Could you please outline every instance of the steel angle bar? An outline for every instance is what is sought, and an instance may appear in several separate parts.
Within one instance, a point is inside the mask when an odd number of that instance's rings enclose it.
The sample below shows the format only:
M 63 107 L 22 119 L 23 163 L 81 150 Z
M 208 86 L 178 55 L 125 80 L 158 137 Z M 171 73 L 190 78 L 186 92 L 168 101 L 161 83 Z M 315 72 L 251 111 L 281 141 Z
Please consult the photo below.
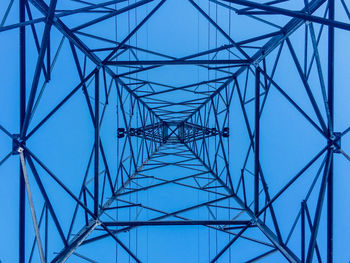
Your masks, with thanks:
M 265 44 L 252 56 L 250 58 L 251 64 L 255 64 L 260 62 L 267 56 L 287 38 L 291 34 L 305 22 L 303 19 L 297 18 L 292 18 L 281 30 L 284 34 L 274 36 Z M 237 77 L 246 70 L 246 66 L 244 66 L 239 68 L 235 73 L 234 71 L 232 78 L 224 83 L 209 96 L 213 97 L 215 96 L 228 85 Z M 307 10 L 305 7 L 302 12 L 308 11 L 310 15 L 315 12 L 326 0 L 314 0 L 309 3 Z M 210 98 L 208 98 L 205 103 L 204 103 L 197 108 L 196 112 L 200 110 L 204 105 L 210 101 Z M 189 116 L 186 120 L 190 118 L 194 113 Z
M 308 14 L 302 11 L 294 11 L 269 5 L 259 3 L 245 0 L 222 0 L 224 1 L 232 3 L 251 7 L 271 12 L 275 14 L 279 14 L 297 18 L 307 21 L 310 21 L 318 23 L 337 28 L 345 30 L 350 31 L 350 24 L 344 23 L 345 22 L 335 21 L 333 17 L 333 19 L 328 19 Z
M 135 173 L 129 177 L 127 181 L 118 189 L 112 197 L 108 199 L 104 205 L 99 209 L 97 217 L 96 218 L 94 213 L 90 211 L 89 214 L 93 217 L 89 221 L 87 226 L 82 228 L 69 243 L 56 257 L 56 261 L 52 262 L 63 262 L 58 260 L 63 258 L 67 259 L 83 242 L 97 226 L 102 223 L 95 219 L 98 218 L 104 213 L 104 210 L 111 206 L 114 201 L 118 198 L 118 194 L 121 193 L 138 173 L 140 171 L 141 171 L 145 164 L 147 164 L 150 158 L 152 158 L 152 155 L 149 159 L 145 160 L 142 165 L 140 165 Z M 113 235 L 116 240 L 116 238 L 109 229 L 109 235 Z M 160 149 L 158 148 L 153 154 L 154 154 Z M 76 201 L 80 203 L 77 199 Z
M 172 221 L 166 220 L 150 220 L 148 221 L 123 221 L 109 222 L 105 222 L 103 223 L 107 226 L 132 226 L 130 227 L 139 226 L 181 226 L 206 225 L 243 225 L 243 226 L 251 223 L 250 221 L 244 220 L 181 220 L 183 221 L 177 220 Z
M 46 262 L 43 250 L 42 241 L 41 242 L 40 232 L 37 221 L 35 209 L 30 186 L 29 182 L 29 178 L 28 178 L 24 155 L 23 148 L 19 148 L 18 151 L 19 152 L 22 169 L 23 174 L 26 188 L 29 202 L 32 219 L 35 232 L 36 240 L 38 247 L 40 259 L 42 263 Z
M 51 0 L 47 12 L 47 20 L 45 24 L 44 32 L 42 37 L 39 54 L 37 60 L 34 74 L 31 88 L 27 104 L 26 111 L 20 136 L 23 138 L 26 134 L 29 124 L 35 99 L 38 86 L 44 58 L 48 44 L 51 28 L 54 18 L 54 14 L 57 2 L 57 0 Z
M 203 166 L 207 168 L 213 176 L 226 190 L 239 205 L 247 214 L 251 219 L 253 223 L 257 225 L 257 226 L 262 232 L 280 252 L 285 258 L 291 262 L 297 263 L 301 262 L 299 258 L 283 243 L 279 239 L 270 229 L 270 228 L 266 226 L 264 222 L 255 216 L 254 212 L 247 207 L 241 199 L 236 195 L 234 191 L 229 188 L 211 168 L 207 166 L 203 160 L 195 153 L 193 152 L 187 144 L 185 144 L 188 149 L 194 154 L 203 165 Z
M 127 61 L 123 61 L 119 60 L 106 62 L 105 65 L 117 65 L 115 66 L 122 65 L 199 65 L 203 64 L 207 65 L 228 64 L 248 64 L 249 60 L 232 59 L 220 60 L 182 60 L 176 59 L 178 60 L 147 60 Z

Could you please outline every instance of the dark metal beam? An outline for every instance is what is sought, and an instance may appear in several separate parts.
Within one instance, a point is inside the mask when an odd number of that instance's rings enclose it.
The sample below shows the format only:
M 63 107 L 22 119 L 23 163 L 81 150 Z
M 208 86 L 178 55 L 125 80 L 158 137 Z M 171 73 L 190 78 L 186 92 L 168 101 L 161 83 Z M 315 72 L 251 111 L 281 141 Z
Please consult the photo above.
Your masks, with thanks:
M 37 60 L 35 68 L 34 75 L 31 87 L 30 93 L 27 104 L 26 112 L 20 136 L 23 138 L 26 134 L 29 124 L 35 99 L 41 73 L 44 57 L 48 46 L 50 33 L 55 11 L 57 0 L 51 0 L 48 9 L 47 15 L 47 19 L 42 37 L 39 54 Z
M 243 234 L 245 230 L 247 230 L 249 227 L 249 225 L 246 225 L 245 227 L 241 229 L 229 243 L 218 253 L 216 255 L 210 262 L 213 263 L 217 262 L 217 261 L 228 248 Z
M 148 3 L 153 1 L 155 0 L 141 0 L 128 6 L 112 12 L 101 17 L 99 17 L 81 25 L 71 29 L 74 32 L 85 28 L 89 26 L 93 25 L 97 23 L 108 19 L 129 11 L 133 9 Z
M 59 12 L 60 11 L 56 10 L 55 17 L 59 18 L 75 14 L 78 14 L 82 12 L 86 12 L 91 11 L 95 9 L 122 2 L 126 1 L 128 0 L 114 0 L 106 2 L 97 4 L 90 5 L 86 7 L 70 10 L 63 11 Z M 0 32 L 1 32 L 22 27 L 25 27 L 29 25 L 33 25 L 42 22 L 46 21 L 46 17 L 42 17 L 40 18 L 32 19 L 18 23 L 0 27 Z
M 301 243 L 300 241 L 301 247 L 301 263 L 305 263 L 305 201 L 302 201 L 301 204 L 301 223 L 300 221 L 301 227 Z
M 268 5 L 245 0 L 222 0 L 224 1 L 232 3 L 246 6 L 255 8 L 274 13 L 275 14 L 279 14 L 297 18 L 302 19 L 306 21 L 310 21 L 318 23 L 337 28 L 343 29 L 349 31 L 350 31 L 350 24 L 338 21 L 335 21 L 333 17 L 333 19 L 328 19 L 320 17 L 307 14 L 301 11 L 294 11 L 286 9 Z
M 234 46 L 246 59 L 250 59 L 249 55 L 239 46 L 237 44 L 218 24 L 205 12 L 199 7 L 197 3 L 196 4 L 193 0 L 189 0 L 189 1 L 198 11 L 207 21 L 211 24 Z
M 90 80 L 90 78 L 95 75 L 98 69 L 96 68 L 79 83 L 63 100 L 58 104 L 41 120 L 28 134 L 25 138 L 25 140 L 27 140 L 43 125 L 63 106 L 78 90 L 84 86 L 86 82 Z
M 131 182 L 136 175 L 137 177 L 138 171 L 142 171 L 142 168 L 149 160 L 158 150 L 159 148 L 152 153 L 150 157 L 141 164 L 132 175 L 128 176 L 128 179 L 116 190 L 114 195 L 106 201 L 104 205 L 99 209 L 97 216 L 89 210 L 84 208 L 84 204 L 78 199 L 67 189 L 66 190 L 75 200 L 79 205 L 83 207 L 91 217 L 88 223 L 88 225 L 82 228 L 62 251 L 60 251 L 53 262 L 64 262 L 62 260 L 63 258 L 67 259 L 83 242 L 100 223 L 96 221 L 96 218 L 100 217 L 107 209 L 117 198 L 119 193 L 121 193 Z M 134 256 L 131 251 L 122 245 L 122 246 L 130 255 Z M 117 240 L 118 240 L 109 229 L 107 237 L 111 235 Z M 51 177 L 53 174 L 46 168 L 45 170 L 50 173 Z M 35 161 L 39 161 L 34 155 L 32 156 L 37 159 Z M 38 163 L 42 166 L 43 164 Z M 58 181 L 57 179 L 54 180 Z
M 41 263 L 46 263 L 44 255 L 43 248 L 41 240 L 40 232 L 37 220 L 34 204 L 32 196 L 31 189 L 27 172 L 25 159 L 23 151 L 23 148 L 20 147 L 18 150 L 22 167 L 25 182 L 28 201 L 34 229 L 37 246 Z
M 234 191 L 229 188 L 222 180 L 194 151 L 186 144 L 185 145 L 191 153 L 193 153 L 200 162 L 213 176 L 223 187 L 239 205 L 247 214 L 262 232 L 280 252 L 288 261 L 295 263 L 299 263 L 300 259 L 283 243 L 281 243 L 279 239 L 263 221 L 256 217 L 253 211 L 248 207 L 245 204 L 237 195 Z
M 311 263 L 313 259 L 314 252 L 320 224 L 322 211 L 324 200 L 326 193 L 326 188 L 329 176 L 330 167 L 331 161 L 331 157 L 333 153 L 333 149 L 329 149 L 328 148 L 326 165 L 323 172 L 323 175 L 319 192 L 318 197 L 315 214 L 313 222 L 312 227 L 311 235 L 308 247 L 308 250 L 306 259 L 306 263 Z
M 99 72 L 98 70 L 95 74 L 95 91 L 94 104 L 95 108 L 94 123 L 94 132 L 95 136 L 94 149 L 94 214 L 97 218 L 99 209 L 98 205 L 99 201 L 99 155 L 100 137 L 99 133 L 100 125 L 100 114 L 99 103 L 100 105 L 99 96 Z
M 45 188 L 41 180 L 32 160 L 30 156 L 26 156 L 28 157 L 26 159 L 32 172 L 32 173 L 41 193 L 45 201 L 46 206 L 50 212 L 52 218 L 57 229 L 61 239 L 64 245 L 67 245 L 67 240 L 66 240 L 62 229 L 53 207 L 47 193 L 46 194 Z
M 105 65 L 117 65 L 115 66 L 122 65 L 206 65 L 227 64 L 246 64 L 250 62 L 249 60 L 245 59 L 237 59 L 215 60 L 183 60 L 178 59 L 174 60 L 148 60 L 126 61 L 111 61 L 105 62 Z
M 277 47 L 291 34 L 305 22 L 303 19 L 297 18 L 293 18 L 280 30 L 285 33 L 274 37 L 273 37 L 252 56 L 250 58 L 252 64 L 257 63 L 264 59 L 271 52 Z M 224 83 L 209 96 L 213 97 L 220 93 L 220 92 L 235 79 L 233 78 L 238 76 L 246 70 L 246 66 L 242 66 L 235 72 L 232 78 Z M 314 0 L 309 3 L 308 8 L 303 9 L 302 12 L 308 11 L 311 14 L 317 10 L 326 0 Z M 193 115 L 209 102 L 210 102 L 210 98 L 209 98 L 197 108 L 196 111 L 186 118 L 185 121 L 191 118 L 192 114 Z
M 84 54 L 88 58 L 99 68 L 103 63 L 102 61 L 95 53 L 91 52 L 89 48 L 69 29 L 60 19 L 56 17 L 56 18 L 53 22 L 53 24 L 56 28 L 58 30 Z M 49 9 L 46 3 L 42 0 L 28 0 L 44 15 L 48 15 Z M 120 78 L 116 77 L 116 79 L 131 95 L 137 99 L 139 99 L 138 97 Z M 146 108 L 156 116 L 157 116 L 149 106 L 142 100 L 140 100 L 141 104 Z M 114 71 L 108 67 L 104 67 L 106 71 L 110 76 L 115 77 Z M 120 45 L 124 47 L 124 44 L 120 43 Z
M 302 68 L 299 62 L 297 55 L 293 46 L 289 38 L 287 38 L 286 41 L 288 47 L 290 51 L 290 53 L 292 57 L 296 67 L 301 80 L 302 80 L 304 87 L 306 91 L 311 104 L 312 104 L 313 108 L 321 126 L 324 132 L 326 133 L 327 129 L 327 127 L 321 112 L 314 96 L 308 81 L 303 73 Z
M 19 42 L 20 40 L 19 54 L 20 62 L 19 60 L 20 69 L 19 67 L 20 80 L 19 95 L 20 119 L 19 128 L 21 133 L 25 117 L 26 101 L 26 31 L 25 27 L 21 27 L 19 31 Z M 18 230 L 19 236 L 19 249 L 18 253 L 19 259 L 19 263 L 25 263 L 25 185 L 23 172 L 21 168 L 21 163 L 19 160 L 19 226 Z M 20 23 L 23 23 L 25 20 L 25 6 L 26 0 L 19 0 L 19 13 Z
M 124 39 L 125 40 L 121 41 L 119 45 L 112 50 L 108 56 L 104 59 L 103 63 L 105 63 L 110 60 L 119 49 L 124 46 L 131 37 L 144 25 L 165 2 L 165 0 L 161 0 L 143 19 Z
M 255 215 L 258 215 L 259 209 L 259 174 L 260 164 L 259 157 L 260 135 L 260 71 L 258 67 L 257 66 L 255 73 L 255 125 L 254 146 L 254 211 Z
M 155 221 L 149 220 L 151 221 L 122 221 L 108 222 L 104 222 L 104 225 L 109 226 L 128 226 L 132 227 L 139 226 L 184 226 L 188 225 L 189 226 L 196 225 L 240 225 L 244 226 L 249 224 L 252 222 L 245 220 L 185 220 L 181 221 L 179 220 L 175 221 L 163 220 L 165 221 L 153 220 Z
M 328 106 L 329 110 L 330 118 L 328 125 L 328 135 L 330 139 L 334 140 L 334 27 L 330 26 L 328 29 L 328 92 Z M 330 163 L 328 179 L 327 194 L 327 263 L 333 263 L 333 201 L 333 174 L 334 170 L 333 166 L 334 162 L 333 150 L 330 156 Z M 329 20 L 334 21 L 335 15 L 335 0 L 328 0 L 329 16 Z

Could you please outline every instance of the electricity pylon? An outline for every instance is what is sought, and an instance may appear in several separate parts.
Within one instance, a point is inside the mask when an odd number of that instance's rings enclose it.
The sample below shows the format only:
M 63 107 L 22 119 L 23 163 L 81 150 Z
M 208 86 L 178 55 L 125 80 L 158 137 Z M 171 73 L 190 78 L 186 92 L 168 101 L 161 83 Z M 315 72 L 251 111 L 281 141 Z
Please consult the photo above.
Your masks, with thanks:
M 342 0 L 267 1 L 223 0 L 118 0 L 91 2 L 76 0 L 8 0 L 1 4 L 0 19 L 2 90 L 1 141 L 5 143 L 1 153 L 2 180 L 8 192 L 5 202 L 17 210 L 4 219 L 3 228 L 8 228 L 1 242 L 10 241 L 3 260 L 12 262 L 179 262 L 261 262 L 336 262 L 347 257 L 343 247 L 348 232 L 340 213 L 349 201 L 335 193 L 344 189 L 347 165 L 342 162 L 350 159 L 341 143 L 350 130 L 346 117 L 346 67 L 349 55 L 344 51 L 349 44 L 350 14 L 347 2 Z

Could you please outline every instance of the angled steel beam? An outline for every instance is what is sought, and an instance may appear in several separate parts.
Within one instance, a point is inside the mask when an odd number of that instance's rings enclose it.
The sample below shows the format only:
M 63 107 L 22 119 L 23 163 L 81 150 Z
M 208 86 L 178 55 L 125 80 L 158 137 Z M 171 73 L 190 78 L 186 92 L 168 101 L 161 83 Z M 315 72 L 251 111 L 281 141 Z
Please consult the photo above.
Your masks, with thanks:
M 311 232 L 313 226 L 311 217 L 310 212 L 307 205 L 306 200 L 304 203 L 304 214 L 305 212 L 304 218 L 306 214 L 306 218 L 310 229 Z M 320 254 L 319 247 L 317 241 L 315 241 L 315 248 L 316 254 L 318 261 L 318 262 L 322 262 L 321 256 Z M 305 259 L 304 257 L 304 261 L 305 263 Z M 304 219 L 305 221 L 305 218 Z
M 222 150 L 222 154 L 224 159 L 226 170 L 226 175 L 228 179 L 229 183 L 229 186 L 232 190 L 233 192 L 233 185 L 231 175 L 229 168 L 229 161 L 226 155 L 221 132 L 219 134 L 219 142 Z M 215 107 L 213 99 L 211 100 L 214 116 L 215 122 L 217 129 L 220 129 L 217 113 L 217 108 Z
M 68 244 L 55 258 L 52 262 L 65 262 L 61 260 L 63 259 L 67 260 L 69 256 L 76 251 L 76 250 L 91 233 L 97 226 L 101 224 L 96 218 L 100 217 L 116 199 L 118 194 L 124 190 L 128 186 L 132 180 L 138 173 L 138 171 L 142 170 L 143 166 L 148 163 L 149 160 L 158 150 L 157 148 L 152 154 L 149 159 L 144 161 L 137 169 L 126 181 L 119 189 L 117 189 L 114 195 L 106 201 L 106 203 L 98 210 L 98 214 L 97 216 L 92 212 L 88 210 L 86 211 L 90 214 L 91 218 L 88 223 L 88 225 L 82 228 L 74 237 Z M 113 233 L 109 231 L 108 235 L 112 235 L 116 240 L 119 244 L 118 240 Z M 73 199 L 84 207 L 80 200 L 76 198 Z M 125 247 L 127 252 L 132 255 L 134 254 L 130 250 Z M 66 190 L 71 192 L 68 189 Z
M 201 15 L 205 18 L 227 39 L 245 58 L 249 60 L 250 58 L 248 54 L 227 34 L 211 17 L 199 7 L 197 3 L 196 4 L 193 0 L 189 0 L 189 1 L 198 11 Z
M 255 215 L 258 215 L 259 209 L 259 180 L 260 160 L 259 156 L 260 142 L 260 72 L 259 68 L 256 68 L 255 79 L 255 125 L 254 146 L 254 211 Z
M 26 159 L 28 163 L 34 177 L 41 193 L 45 201 L 46 206 L 48 209 L 50 213 L 62 241 L 65 246 L 67 242 L 67 241 L 64 235 L 63 230 L 59 222 L 53 207 L 43 184 L 36 169 L 32 160 L 30 156 L 27 156 Z
M 324 78 L 323 75 L 322 67 L 318 47 L 318 41 L 316 38 L 314 27 L 312 23 L 310 23 L 309 26 L 310 35 L 313 48 L 313 57 L 316 62 L 317 72 L 318 70 L 318 75 L 322 93 L 323 99 L 324 104 L 327 117 L 328 125 L 329 125 L 330 120 L 330 116 L 329 107 L 327 101 L 327 96 Z M 307 60 L 307 48 L 305 51 L 305 73 L 307 72 L 306 68 Z M 307 0 L 305 0 L 306 5 L 307 7 Z M 308 78 L 309 74 L 308 76 L 307 74 L 307 80 Z M 305 44 L 307 45 L 307 41 Z M 311 67 L 312 63 L 310 63 Z
M 211 168 L 207 166 L 207 165 L 186 143 L 185 145 L 189 150 L 189 151 L 193 153 L 202 164 L 216 179 L 232 197 L 240 206 L 247 214 L 262 232 L 280 252 L 285 258 L 291 262 L 300 263 L 301 261 L 285 244 L 281 243 L 277 236 L 267 227 L 263 221 L 256 217 L 253 211 L 248 207 L 245 204 L 236 194 L 233 190 L 231 190 Z
M 262 3 L 265 5 L 272 5 L 282 3 L 290 0 L 273 0 L 275 1 L 270 1 Z M 245 12 L 253 10 L 255 8 L 250 7 L 246 7 L 246 8 L 239 9 L 239 12 Z
M 323 206 L 324 198 L 326 194 L 327 181 L 328 181 L 330 169 L 330 165 L 332 160 L 331 158 L 333 151 L 332 149 L 329 149 L 327 153 L 327 162 L 325 167 L 318 197 L 316 209 L 312 229 L 306 260 L 306 263 L 311 263 L 313 258 L 314 251 L 316 243 L 316 239 L 318 234 L 319 224 L 320 224 L 321 214 Z
M 92 25 L 110 18 L 116 16 L 133 9 L 148 3 L 153 1 L 155 0 L 143 0 L 135 3 L 131 4 L 128 6 L 112 12 L 103 16 L 90 21 L 79 26 L 75 27 L 71 29 L 73 33 L 74 32 L 80 30 Z
M 68 10 L 57 13 L 58 12 L 56 9 L 55 17 L 59 18 L 79 13 L 93 10 L 99 8 L 118 3 L 123 2 L 128 0 L 112 0 L 114 1 L 110 1 L 98 4 L 95 4 L 85 7 L 72 10 Z M 1 32 L 17 28 L 25 27 L 29 25 L 33 25 L 42 22 L 46 21 L 46 17 L 41 17 L 43 18 L 29 19 L 31 20 L 21 21 L 20 23 L 8 25 L 6 26 L 0 26 L 0 32 Z
M 75 251 L 75 248 L 80 246 L 81 244 L 100 223 L 98 221 L 94 221 L 92 222 L 77 233 L 74 238 L 70 243 L 70 245 L 65 248 L 63 252 L 59 253 L 51 262 L 52 263 L 62 263 L 66 261 Z
M 244 263 L 253 263 L 258 262 L 262 259 L 263 259 L 272 254 L 278 251 L 277 249 L 274 249 L 270 250 L 258 256 L 253 258 L 253 259 L 247 261 Z
M 123 2 L 128 1 L 126 0 L 111 0 L 113 1 L 109 1 L 101 3 L 95 4 L 91 4 L 88 6 L 71 10 L 60 11 L 56 10 L 56 12 L 55 16 L 58 17 L 62 17 L 66 16 L 83 12 L 91 11 L 95 9 L 102 8 L 106 8 L 107 6 Z
M 92 217 L 88 225 L 84 227 L 78 235 L 75 235 L 74 239 L 64 248 L 62 252 L 58 254 L 52 262 L 63 262 L 62 258 L 66 260 L 79 246 L 88 235 L 100 224 L 112 238 L 125 249 L 127 253 L 131 255 L 137 262 L 140 262 L 134 254 L 117 238 L 111 233 L 109 229 L 100 222 L 95 216 L 94 212 L 89 209 L 85 204 L 71 192 L 68 187 L 67 187 L 41 162 L 39 158 L 30 151 L 27 147 L 23 146 L 25 152 L 29 154 L 64 190 L 88 213 Z M 108 200 L 106 204 L 110 205 L 110 202 L 112 202 L 114 197 L 113 197 Z M 104 210 L 100 210 L 100 212 Z
M 99 70 L 96 68 L 79 83 L 63 100 L 58 104 L 41 120 L 28 134 L 25 138 L 27 140 L 45 123 L 70 99 L 79 89 L 83 87 L 88 80 Z
M 97 67 L 101 67 L 103 63 L 101 59 L 92 52 L 59 18 L 55 17 L 53 21 L 53 25 L 71 42 L 93 62 Z M 48 15 L 49 9 L 46 3 L 42 0 L 29 0 L 44 16 Z M 106 72 L 112 77 L 116 77 L 116 80 L 134 97 L 139 100 L 138 96 L 119 78 L 117 77 L 113 70 L 108 67 L 105 67 Z M 150 111 L 157 116 L 147 104 L 142 100 L 140 100 L 143 106 L 144 106 Z
M 124 39 L 125 40 L 121 41 L 119 45 L 113 49 L 110 53 L 103 61 L 103 63 L 105 63 L 110 60 L 119 49 L 126 44 L 127 41 L 144 25 L 165 2 L 165 0 L 161 0 L 146 16 Z
M 302 71 L 302 68 L 300 64 L 292 44 L 289 38 L 287 38 L 286 41 L 292 57 L 300 77 L 303 83 L 304 87 L 306 91 L 311 104 L 312 104 L 313 108 L 321 126 L 324 132 L 326 132 L 327 128 L 317 103 L 312 92 L 309 84 L 305 76 Z
M 29 202 L 31 215 L 35 232 L 36 241 L 38 246 L 39 254 L 41 262 L 44 263 L 46 262 L 43 250 L 43 248 L 41 240 L 40 232 L 37 221 L 35 209 L 33 200 L 30 186 L 29 182 L 29 178 L 28 178 L 24 155 L 23 148 L 20 147 L 18 150 L 20 157 L 22 172 L 23 172 L 26 189 Z
M 138 48 L 133 46 L 125 45 L 123 46 L 127 47 L 142 51 L 148 53 L 158 56 L 176 61 L 179 60 L 187 60 L 202 56 L 220 52 L 220 51 L 227 50 L 236 46 L 233 44 L 226 44 L 228 45 L 223 45 L 219 47 L 211 49 L 179 58 L 174 57 L 148 50 Z M 153 65 L 151 66 L 142 68 L 134 70 L 129 72 L 123 73 L 118 74 L 119 77 L 123 77 L 131 74 L 135 74 L 141 72 L 157 68 L 163 66 L 161 65 Z M 209 69 L 208 67 L 203 65 L 198 65 L 200 66 Z
M 259 9 L 271 12 L 275 14 L 279 14 L 297 18 L 302 19 L 306 21 L 310 21 L 318 23 L 337 28 L 343 29 L 349 31 L 350 31 L 350 24 L 344 23 L 345 22 L 335 21 L 333 17 L 333 19 L 328 19 L 320 17 L 307 14 L 301 11 L 293 11 L 277 7 L 250 1 L 246 0 L 222 0 L 224 1 L 236 4 L 242 5 Z
M 195 83 L 190 84 L 178 87 L 176 87 L 160 91 L 156 91 L 148 94 L 138 96 L 141 98 L 146 97 L 150 97 L 152 96 L 161 94 L 175 91 L 180 90 L 184 90 L 189 88 L 208 84 L 222 81 L 227 80 L 233 78 L 230 76 L 226 76 L 224 77 L 218 78 L 202 81 Z M 167 103 L 169 103 L 168 101 Z
M 218 253 L 215 256 L 210 262 L 213 263 L 217 262 L 218 259 L 224 254 L 227 249 L 231 247 L 231 246 L 242 234 L 248 229 L 250 225 L 248 224 L 243 228 L 242 228 L 228 244 L 226 244 L 224 248 Z
M 100 136 L 99 132 L 100 128 L 100 111 L 99 106 L 100 102 L 99 95 L 100 91 L 99 86 L 99 71 L 96 71 L 95 76 L 95 89 L 94 87 L 95 92 L 94 103 L 95 107 L 94 116 L 94 132 L 95 136 L 94 149 L 94 214 L 97 218 L 99 209 L 98 205 L 99 201 L 99 160 Z
M 269 208 L 271 204 L 277 200 L 296 180 L 308 169 L 310 168 L 313 163 L 317 160 L 326 152 L 329 147 L 327 146 L 320 151 L 303 167 L 294 177 L 289 180 L 287 184 L 285 184 L 281 190 L 274 195 L 271 199 L 260 211 L 258 215 L 261 215 L 265 210 Z
M 274 36 L 252 56 L 250 58 L 251 64 L 258 63 L 261 61 L 277 47 L 291 34 L 305 22 L 303 19 L 297 18 L 292 18 L 281 30 L 284 34 Z M 238 69 L 233 75 L 231 80 L 224 83 L 215 91 L 211 94 L 211 98 L 215 96 L 235 79 L 233 78 L 238 76 L 246 70 L 246 65 Z M 309 3 L 307 10 L 305 7 L 302 11 L 303 12 L 307 11 L 311 14 L 315 12 L 326 0 L 314 0 Z M 210 98 L 208 98 L 205 103 L 199 106 L 193 114 L 201 109 L 205 105 L 210 102 Z M 191 115 L 184 120 L 185 121 L 190 119 Z
M 261 69 L 261 74 L 263 74 L 265 78 L 267 78 L 269 82 L 273 85 L 282 96 L 286 98 L 289 103 L 299 112 L 300 112 L 307 121 L 325 138 L 327 138 L 322 129 L 309 117 L 301 107 L 297 105 L 295 101 L 276 83 L 265 71 Z
M 33 79 L 29 97 L 26 110 L 26 114 L 24 119 L 23 126 L 20 136 L 23 138 L 26 134 L 29 124 L 32 112 L 32 109 L 36 95 L 37 90 L 43 62 L 47 47 L 48 47 L 48 42 L 55 11 L 57 0 L 51 0 L 48 8 L 47 17 L 47 22 L 46 20 L 44 31 L 41 42 L 39 55 L 38 56 L 36 65 Z
M 301 212 L 300 210 L 301 216 L 301 222 L 300 220 L 301 228 L 301 262 L 304 263 L 305 263 L 305 203 L 304 199 L 301 203 Z

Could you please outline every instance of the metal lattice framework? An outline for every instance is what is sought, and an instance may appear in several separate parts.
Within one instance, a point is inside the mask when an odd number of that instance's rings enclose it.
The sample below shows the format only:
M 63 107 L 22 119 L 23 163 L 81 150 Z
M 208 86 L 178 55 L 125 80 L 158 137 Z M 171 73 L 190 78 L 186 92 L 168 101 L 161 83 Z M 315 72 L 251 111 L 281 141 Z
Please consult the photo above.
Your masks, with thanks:
M 0 37 L 3 59 L 2 94 L 5 114 L 1 118 L 1 140 L 9 147 L 2 147 L 1 158 L 2 180 L 14 182 L 13 198 L 5 200 L 19 212 L 7 223 L 15 234 L 16 249 L 8 249 L 16 261 L 22 262 L 170 262 L 156 251 L 149 257 L 157 238 L 148 239 L 149 232 L 163 230 L 169 240 L 173 229 L 178 232 L 194 231 L 192 235 L 198 235 L 198 262 L 331 262 L 338 258 L 334 242 L 347 243 L 340 234 L 333 235 L 339 213 L 333 209 L 345 209 L 340 200 L 334 200 L 334 179 L 339 184 L 348 164 L 336 168 L 336 160 L 350 160 L 344 148 L 349 124 L 335 123 L 335 90 L 341 98 L 345 87 L 346 75 L 337 74 L 334 67 L 345 67 L 336 56 L 347 57 L 340 50 L 349 44 L 350 19 L 349 4 L 344 0 L 278 0 L 274 1 L 240 0 L 113 0 L 109 1 L 53 0 L 8 0 L 0 5 Z M 162 33 L 177 34 L 197 26 L 196 34 L 184 34 L 197 48 L 169 44 Z M 179 251 L 185 263 L 194 261 L 183 240 L 184 244 L 171 245 L 171 251 Z M 172 12 L 182 14 L 177 21 L 167 22 Z M 184 18 L 188 13 L 190 9 L 197 21 Z M 335 43 L 335 34 L 339 34 L 342 44 Z M 13 176 L 19 168 L 19 177 Z

